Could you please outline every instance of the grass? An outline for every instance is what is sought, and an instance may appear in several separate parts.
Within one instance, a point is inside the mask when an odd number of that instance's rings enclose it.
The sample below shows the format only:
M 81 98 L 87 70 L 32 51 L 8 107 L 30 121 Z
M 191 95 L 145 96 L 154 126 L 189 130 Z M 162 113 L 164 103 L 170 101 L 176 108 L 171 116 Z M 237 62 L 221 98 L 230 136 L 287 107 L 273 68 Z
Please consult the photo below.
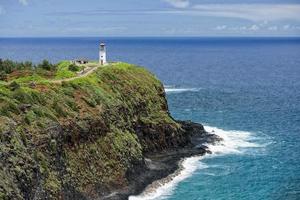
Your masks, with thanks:
M 36 111 L 40 109 L 37 119 L 40 117 L 63 118 L 73 117 L 80 109 L 86 112 L 98 107 L 109 109 L 109 112 L 118 112 L 117 109 L 121 105 L 128 116 L 123 118 L 133 117 L 138 114 L 133 111 L 139 110 L 139 118 L 144 122 L 157 124 L 162 118 L 166 122 L 172 122 L 167 113 L 161 110 L 166 103 L 164 98 L 160 98 L 159 93 L 163 93 L 162 84 L 153 75 L 143 68 L 125 63 L 116 63 L 109 66 L 100 68 L 90 75 L 59 84 L 50 84 L 48 80 L 35 74 L 27 77 L 20 77 L 15 80 L 14 86 L 10 85 L 0 85 L 0 114 L 6 116 L 15 116 L 21 120 L 19 114 L 25 111 L 20 111 L 20 106 L 27 104 L 33 106 L 33 104 Z M 58 64 L 58 74 L 66 70 L 69 64 L 68 60 Z M 31 123 L 35 116 L 31 113 L 26 115 L 27 123 Z M 35 81 L 35 85 L 33 88 L 29 83 Z M 64 75 L 64 77 L 69 77 L 69 75 Z M 112 113 L 114 116 L 118 113 Z
M 61 79 L 75 77 L 76 75 L 76 73 L 70 70 L 69 67 L 71 64 L 71 62 L 69 61 L 63 61 L 59 63 L 57 67 L 57 70 L 55 75 L 55 79 Z

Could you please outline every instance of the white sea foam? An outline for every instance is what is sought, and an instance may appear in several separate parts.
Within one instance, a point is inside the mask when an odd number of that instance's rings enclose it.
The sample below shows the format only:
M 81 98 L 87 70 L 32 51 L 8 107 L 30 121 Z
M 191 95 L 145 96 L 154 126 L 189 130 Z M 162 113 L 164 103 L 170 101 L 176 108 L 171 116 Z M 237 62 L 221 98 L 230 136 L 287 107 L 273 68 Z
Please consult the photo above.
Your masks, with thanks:
M 161 196 L 166 194 L 170 194 L 178 183 L 192 175 L 194 171 L 195 171 L 200 168 L 204 168 L 208 167 L 205 164 L 199 165 L 199 162 L 200 156 L 195 156 L 183 160 L 180 165 L 181 169 L 174 174 L 164 179 L 153 182 L 150 186 L 147 187 L 143 193 L 137 196 L 131 196 L 130 195 L 129 200 L 149 200 L 160 199 Z
M 190 92 L 196 92 L 200 90 L 200 88 L 173 88 L 165 87 L 165 92 L 168 93 L 175 93 Z
M 235 154 L 233 153 L 239 154 L 244 153 L 250 148 L 258 148 L 265 147 L 265 144 L 261 144 L 257 143 L 259 140 L 259 138 L 254 136 L 254 134 L 250 132 L 229 130 L 229 131 L 221 129 L 215 127 L 205 126 L 205 129 L 209 132 L 213 133 L 219 136 L 223 139 L 223 141 L 215 145 L 209 144 L 207 145 L 214 155 L 223 154 L 221 155 L 228 154 Z
M 196 170 L 208 168 L 209 166 L 200 161 L 203 159 L 216 156 L 220 156 L 228 154 L 241 154 L 246 153 L 249 148 L 260 148 L 265 147 L 266 144 L 260 144 L 260 138 L 256 137 L 253 133 L 243 131 L 225 130 L 214 127 L 209 126 L 205 126 L 205 129 L 209 132 L 213 133 L 223 138 L 223 141 L 215 145 L 207 144 L 212 154 L 208 154 L 204 156 L 196 156 L 184 159 L 181 163 L 180 170 L 166 178 L 158 181 L 156 181 L 146 188 L 146 190 L 141 194 L 137 196 L 130 196 L 128 200 L 154 200 L 163 199 L 170 195 L 176 187 L 178 183 L 191 176 Z

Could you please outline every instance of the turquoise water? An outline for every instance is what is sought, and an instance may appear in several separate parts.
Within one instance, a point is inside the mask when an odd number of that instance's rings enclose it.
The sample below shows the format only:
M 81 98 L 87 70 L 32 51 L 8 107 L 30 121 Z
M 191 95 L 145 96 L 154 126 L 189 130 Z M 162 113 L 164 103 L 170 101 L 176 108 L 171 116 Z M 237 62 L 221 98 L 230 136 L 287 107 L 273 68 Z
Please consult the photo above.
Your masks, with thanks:
M 201 158 L 192 158 L 184 162 L 185 169 L 181 175 L 167 186 L 160 188 L 155 192 L 139 198 L 171 199 L 175 200 L 184 199 L 188 200 L 243 199 L 247 200 L 266 199 L 275 200 L 279 199 L 290 200 L 300 199 L 300 69 L 300 39 L 296 38 L 285 39 L 276 38 L 270 39 L 260 38 L 115 38 L 106 38 L 109 60 L 121 60 L 145 66 L 158 76 L 166 85 L 167 96 L 170 109 L 173 116 L 178 119 L 188 119 L 205 124 L 207 129 L 225 137 L 225 143 L 210 147 L 215 154 Z M 46 38 L 36 39 L 0 39 L 0 57 L 21 60 L 31 60 L 38 61 L 44 58 L 54 61 L 84 57 L 91 59 L 97 59 L 98 38 L 58 38 L 52 39 Z

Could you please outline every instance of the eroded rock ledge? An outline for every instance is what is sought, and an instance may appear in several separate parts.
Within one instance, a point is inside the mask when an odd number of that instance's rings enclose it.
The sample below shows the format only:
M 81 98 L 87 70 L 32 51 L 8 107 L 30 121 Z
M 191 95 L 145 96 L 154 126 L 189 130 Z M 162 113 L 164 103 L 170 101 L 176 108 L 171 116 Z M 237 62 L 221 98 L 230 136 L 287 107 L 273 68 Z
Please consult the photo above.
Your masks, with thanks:
M 129 182 L 129 186 L 119 191 L 115 191 L 111 194 L 105 197 L 104 199 L 124 199 L 128 199 L 128 196 L 140 194 L 143 190 L 153 182 L 167 177 L 168 181 L 174 177 L 169 177 L 167 176 L 174 174 L 173 176 L 177 176 L 175 172 L 180 169 L 180 161 L 184 158 L 195 156 L 199 156 L 203 155 L 207 153 L 211 153 L 205 145 L 208 144 L 219 142 L 223 139 L 213 134 L 206 132 L 201 124 L 190 122 L 192 121 L 177 121 L 181 126 L 185 137 L 184 142 L 178 145 L 173 146 L 170 148 L 162 151 L 156 152 L 149 152 L 144 154 L 144 160 L 139 163 L 136 163 L 132 169 L 128 170 L 126 175 Z

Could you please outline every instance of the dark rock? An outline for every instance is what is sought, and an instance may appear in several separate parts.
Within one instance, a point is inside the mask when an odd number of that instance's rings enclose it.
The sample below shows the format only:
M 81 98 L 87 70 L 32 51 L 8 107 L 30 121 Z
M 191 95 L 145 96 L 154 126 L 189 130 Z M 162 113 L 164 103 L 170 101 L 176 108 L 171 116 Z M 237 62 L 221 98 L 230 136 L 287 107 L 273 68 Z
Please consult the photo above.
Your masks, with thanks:
M 127 171 L 126 177 L 129 182 L 129 186 L 120 191 L 114 191 L 103 199 L 110 199 L 108 200 L 127 199 L 131 195 L 136 195 L 140 193 L 149 185 L 156 180 L 162 179 L 173 173 L 179 169 L 179 163 L 181 159 L 197 155 L 211 154 L 212 153 L 205 144 L 215 143 L 221 140 L 218 136 L 211 134 L 207 133 L 202 125 L 200 124 L 189 121 L 176 121 L 182 125 L 182 130 L 185 134 L 185 139 L 180 139 L 185 142 L 183 142 L 183 146 L 178 145 L 180 144 L 174 145 L 178 148 L 170 148 L 156 152 L 154 151 L 145 153 L 145 158 L 143 162 L 135 163 L 132 168 Z M 147 129 L 143 129 L 140 125 L 137 130 L 139 132 L 140 136 L 144 136 L 144 134 L 149 134 L 150 130 L 146 128 Z
M 181 127 L 190 135 L 192 135 L 205 134 L 206 132 L 204 128 L 201 124 L 190 121 L 178 121 L 180 120 L 176 121 L 183 126 Z

